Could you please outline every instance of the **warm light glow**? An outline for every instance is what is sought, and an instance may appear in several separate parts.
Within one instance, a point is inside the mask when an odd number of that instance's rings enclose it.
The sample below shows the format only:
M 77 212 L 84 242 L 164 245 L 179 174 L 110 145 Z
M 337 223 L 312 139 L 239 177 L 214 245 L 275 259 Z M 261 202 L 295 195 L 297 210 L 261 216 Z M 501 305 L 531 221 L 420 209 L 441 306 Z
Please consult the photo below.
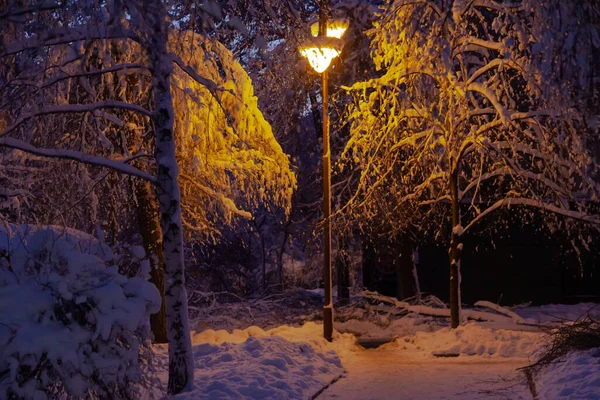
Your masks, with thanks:
M 310 64 L 316 72 L 321 73 L 325 71 L 330 65 L 332 60 L 340 54 L 338 50 L 332 47 L 306 47 L 300 49 L 300 53 L 307 58 Z
M 344 34 L 348 27 L 348 21 L 344 20 L 336 20 L 332 21 L 327 21 L 327 29 L 326 36 L 329 37 L 336 38 L 340 39 Z M 312 24 L 311 28 L 311 32 L 314 37 L 318 36 L 319 30 L 319 22 Z
M 348 20 L 331 20 L 327 22 L 327 36 L 318 36 L 319 30 L 319 26 L 318 22 L 311 25 L 311 33 L 315 38 L 305 45 L 300 48 L 300 53 L 307 58 L 310 64 L 316 72 L 321 73 L 327 70 L 334 58 L 340 55 L 342 46 L 342 42 L 341 38 L 348 27 Z

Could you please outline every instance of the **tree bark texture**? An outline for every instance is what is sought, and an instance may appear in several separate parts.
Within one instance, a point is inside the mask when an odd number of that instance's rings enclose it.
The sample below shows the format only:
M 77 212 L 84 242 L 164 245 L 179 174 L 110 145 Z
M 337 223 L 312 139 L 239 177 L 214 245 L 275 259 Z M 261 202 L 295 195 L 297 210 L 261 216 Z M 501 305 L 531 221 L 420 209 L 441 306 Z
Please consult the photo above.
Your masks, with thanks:
M 286 222 L 284 226 L 283 239 L 277 256 L 278 272 L 278 279 L 281 291 L 282 289 L 283 291 L 284 281 L 283 260 L 283 256 L 285 252 L 285 248 L 289 237 L 289 233 L 287 230 L 290 223 Z
M 456 169 L 451 175 L 451 179 L 450 183 L 451 187 L 452 211 L 452 233 L 449 253 L 450 265 L 450 300 L 451 322 L 451 328 L 455 328 L 459 326 L 460 322 L 460 309 L 461 305 L 460 294 L 460 263 L 462 248 L 462 230 L 460 224 L 460 215 L 458 193 L 458 170 Z
M 337 277 L 338 299 L 339 305 L 347 305 L 350 297 L 350 258 L 348 252 L 348 239 L 346 234 L 340 234 L 338 241 L 338 250 L 335 264 L 336 266 Z
M 318 105 L 316 95 L 310 92 L 309 96 L 311 107 L 311 112 L 316 138 L 322 137 L 322 125 L 321 116 L 318 109 Z
M 414 243 L 411 237 L 408 233 L 403 232 L 400 236 L 400 241 L 399 245 L 400 249 L 400 254 L 398 262 L 396 265 L 397 297 L 400 301 L 401 300 L 417 296 L 419 295 L 419 286 L 415 272 L 415 267 L 413 257 Z
M 156 286 L 161 295 L 161 307 L 158 313 L 150 315 L 150 324 L 154 337 L 155 343 L 167 343 L 166 308 L 164 290 L 164 263 L 162 247 L 162 234 L 158 210 L 156 203 L 154 191 L 149 182 L 139 180 L 136 184 L 135 189 L 138 204 L 137 215 L 144 248 L 150 262 L 151 270 L 150 282 Z
M 192 385 L 194 376 L 194 365 L 189 326 L 187 296 L 185 287 L 183 234 L 181 220 L 180 188 L 178 182 L 179 169 L 176 160 L 176 150 L 174 134 L 174 113 L 170 82 L 173 66 L 167 50 L 168 32 L 165 5 L 161 2 L 146 0 L 144 5 L 148 18 L 148 23 L 152 28 L 146 40 L 147 50 L 153 74 L 152 85 L 154 101 L 154 111 L 152 117 L 155 133 L 157 168 L 157 192 L 159 203 L 160 220 L 163 237 L 163 252 L 165 267 L 165 295 L 167 315 L 167 330 L 169 345 L 169 370 L 168 393 L 175 394 Z

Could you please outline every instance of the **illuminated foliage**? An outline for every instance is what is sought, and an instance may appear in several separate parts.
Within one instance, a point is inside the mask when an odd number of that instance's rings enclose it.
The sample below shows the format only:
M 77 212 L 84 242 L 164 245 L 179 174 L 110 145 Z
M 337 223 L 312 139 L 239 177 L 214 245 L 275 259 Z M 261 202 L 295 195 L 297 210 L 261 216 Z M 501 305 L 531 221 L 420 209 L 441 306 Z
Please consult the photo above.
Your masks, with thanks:
M 390 221 L 391 229 L 402 229 L 410 223 L 418 229 L 444 231 L 441 227 L 452 225 L 452 237 L 450 243 L 452 324 L 458 325 L 460 262 L 463 233 L 477 228 L 480 221 L 498 209 L 512 208 L 521 212 L 535 208 L 547 213 L 563 215 L 573 220 L 598 221 L 597 216 L 589 215 L 585 200 L 597 200 L 598 186 L 591 177 L 595 166 L 586 147 L 589 138 L 584 114 L 574 106 L 579 104 L 573 96 L 574 83 L 546 56 L 566 47 L 567 41 L 578 42 L 564 51 L 561 68 L 587 68 L 584 42 L 594 44 L 595 30 L 586 24 L 564 42 L 545 31 L 544 27 L 553 27 L 554 14 L 534 1 L 498 2 L 490 0 L 458 1 L 396 1 L 390 4 L 372 31 L 372 56 L 382 77 L 353 85 L 349 90 L 356 100 L 349 110 L 351 134 L 341 161 L 341 166 L 357 170 L 358 188 L 344 209 L 347 215 L 360 215 L 358 223 L 366 227 L 375 218 Z M 578 12 L 597 12 L 597 8 L 562 7 L 560 17 L 572 22 Z M 576 67 L 567 63 L 577 59 Z
M 288 213 L 292 194 L 296 182 L 288 158 L 275 139 L 271 127 L 259 109 L 250 78 L 230 52 L 217 42 L 206 40 L 200 35 L 186 34 L 186 40 L 177 42 L 176 52 L 203 76 L 216 83 L 218 87 L 210 89 L 200 84 L 181 71 L 176 73 L 173 80 L 175 91 L 175 129 L 178 134 L 178 158 L 182 171 L 181 179 L 185 225 L 194 231 L 206 232 L 207 222 L 217 216 L 220 223 L 231 222 L 231 216 L 252 217 L 250 211 L 264 205 L 267 209 L 280 206 Z

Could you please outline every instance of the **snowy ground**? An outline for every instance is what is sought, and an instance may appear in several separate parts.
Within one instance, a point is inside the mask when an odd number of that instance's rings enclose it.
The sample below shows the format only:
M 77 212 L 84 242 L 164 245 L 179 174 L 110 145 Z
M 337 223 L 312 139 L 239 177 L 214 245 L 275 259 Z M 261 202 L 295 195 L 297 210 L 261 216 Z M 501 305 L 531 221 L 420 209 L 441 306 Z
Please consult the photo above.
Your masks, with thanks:
M 333 343 L 328 343 L 321 337 L 322 327 L 319 322 L 301 323 L 310 317 L 294 310 L 291 317 L 281 307 L 276 314 L 259 312 L 270 308 L 257 302 L 232 306 L 229 312 L 240 314 L 246 308 L 245 318 L 226 317 L 227 311 L 213 318 L 210 312 L 194 321 L 193 338 L 197 372 L 194 391 L 175 397 L 183 399 L 310 399 L 317 395 L 320 399 L 531 399 L 532 395 L 519 368 L 530 364 L 532 355 L 543 342 L 544 334 L 534 324 L 557 324 L 599 311 L 593 304 L 583 304 L 574 306 L 552 305 L 540 307 L 517 307 L 513 308 L 529 325 L 519 325 L 505 321 L 483 322 L 468 322 L 453 331 L 448 328 L 444 319 L 410 314 L 399 317 L 377 315 L 374 319 L 352 319 L 355 310 L 340 316 Z M 600 350 L 571 355 L 564 362 L 547 369 L 536 381 L 537 399 L 600 399 Z M 357 345 L 356 336 L 392 336 L 395 340 L 377 349 L 366 350 Z M 239 329 L 248 319 L 276 327 L 267 331 L 255 326 Z M 159 350 L 164 368 L 161 378 L 166 384 L 166 352 Z M 277 321 L 287 322 L 291 320 L 296 326 L 277 325 Z M 295 293 L 295 301 L 304 302 L 303 294 Z M 224 327 L 229 329 L 212 330 L 208 327 Z
M 444 328 L 431 332 L 421 331 L 397 338 L 394 342 L 373 350 L 365 350 L 350 357 L 342 357 L 342 361 L 348 372 L 345 377 L 324 392 L 321 398 L 330 399 L 515 399 L 526 398 L 526 386 L 520 382 L 521 378 L 516 369 L 528 364 L 527 358 L 540 338 L 540 333 L 487 328 L 478 323 L 469 323 L 454 330 Z M 451 354 L 459 356 L 448 358 L 434 356 Z
M 524 398 L 518 393 L 523 391 L 523 387 L 519 382 L 515 369 L 524 365 L 523 360 L 472 360 L 447 359 L 427 360 L 405 360 L 398 353 L 381 350 L 368 350 L 356 355 L 353 359 L 343 359 L 344 365 L 348 371 L 346 376 L 324 392 L 318 399 L 359 399 L 363 400 L 376 399 L 401 399 L 405 400 L 418 399 L 517 399 Z
M 600 347 L 586 352 L 575 352 L 568 355 L 563 359 L 561 363 L 557 363 L 548 367 L 536 382 L 536 387 L 539 399 L 584 399 L 595 400 L 600 399 Z
M 358 350 L 354 336 L 347 334 L 339 335 L 336 344 L 327 343 L 322 337 L 322 326 L 310 322 L 301 327 L 281 326 L 267 331 L 255 326 L 242 330 L 237 329 L 230 332 L 223 330 L 216 331 L 209 329 L 193 335 L 194 352 L 196 368 L 194 390 L 174 397 L 180 399 L 311 399 L 325 387 L 342 376 L 344 371 L 338 354 Z M 167 362 L 166 347 L 160 346 L 158 350 L 160 362 L 164 367 L 160 377 L 165 387 L 167 379 L 166 368 Z

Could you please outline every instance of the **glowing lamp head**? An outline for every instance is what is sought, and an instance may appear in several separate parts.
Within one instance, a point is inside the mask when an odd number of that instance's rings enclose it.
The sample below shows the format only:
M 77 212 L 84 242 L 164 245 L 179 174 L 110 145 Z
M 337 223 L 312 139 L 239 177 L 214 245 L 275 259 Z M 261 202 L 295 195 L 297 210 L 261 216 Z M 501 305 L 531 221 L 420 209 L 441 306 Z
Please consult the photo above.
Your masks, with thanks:
M 301 55 L 308 59 L 310 64 L 316 72 L 321 73 L 327 70 L 330 65 L 332 60 L 340 54 L 338 50 L 332 47 L 304 47 L 300 49 Z
M 318 22 L 311 25 L 311 32 L 314 38 L 310 42 L 300 48 L 301 55 L 308 59 L 310 64 L 316 72 L 321 73 L 327 70 L 334 58 L 338 56 L 341 52 L 342 43 L 341 38 L 349 26 L 347 20 L 333 20 L 327 22 L 326 36 L 318 36 L 319 30 L 319 26 Z
M 335 38 L 339 39 L 343 36 L 347 29 L 349 25 L 347 20 L 336 19 L 336 20 L 327 21 L 326 37 Z M 319 24 L 320 23 L 316 22 L 311 25 L 311 32 L 314 37 L 319 36 Z

